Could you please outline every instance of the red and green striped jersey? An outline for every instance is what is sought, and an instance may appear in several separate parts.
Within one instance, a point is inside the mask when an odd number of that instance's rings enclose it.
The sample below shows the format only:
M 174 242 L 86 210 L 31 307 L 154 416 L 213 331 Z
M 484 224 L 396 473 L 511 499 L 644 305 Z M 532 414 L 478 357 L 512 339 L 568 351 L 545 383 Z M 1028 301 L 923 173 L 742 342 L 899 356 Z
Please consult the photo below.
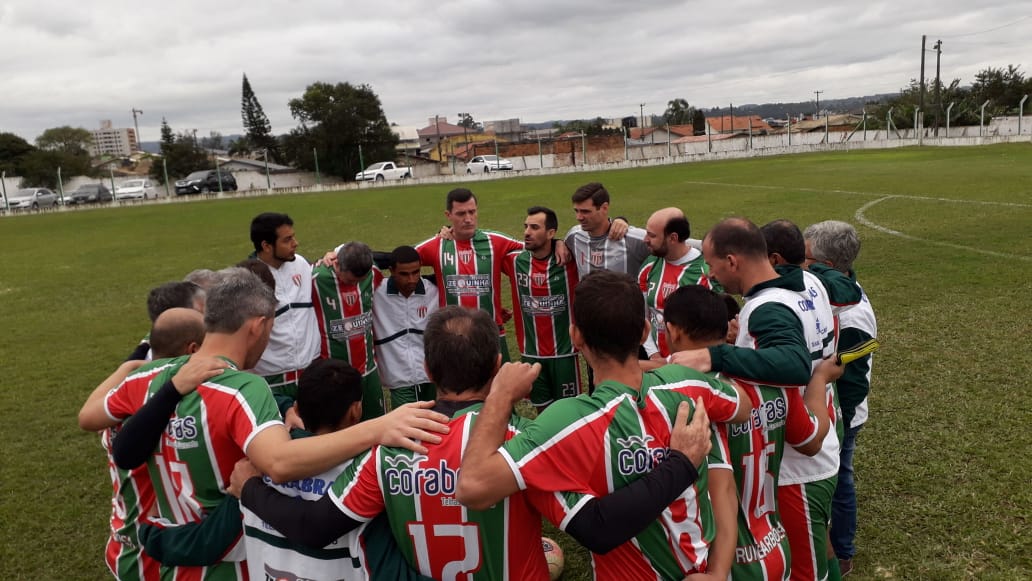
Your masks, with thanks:
M 733 471 L 740 502 L 738 514 L 738 538 L 731 575 L 735 579 L 770 581 L 788 578 L 788 541 L 785 529 L 777 512 L 775 500 L 784 445 L 795 446 L 806 444 L 816 436 L 818 428 L 816 419 L 805 406 L 799 389 L 786 389 L 746 383 L 738 383 L 750 398 L 753 408 L 749 421 L 737 424 L 716 424 L 716 443 L 709 457 L 709 470 L 724 469 Z
M 224 498 L 234 464 L 245 455 L 246 447 L 254 436 L 268 427 L 282 423 L 275 401 L 265 380 L 255 375 L 231 368 L 205 382 L 181 400 L 169 421 L 156 453 L 148 462 L 148 471 L 155 490 L 159 516 L 176 524 L 198 522 Z M 131 415 L 187 362 L 189 355 L 169 360 L 145 371 L 128 377 L 122 384 L 107 395 L 104 406 L 113 419 L 122 420 Z M 247 579 L 242 543 L 238 542 L 220 563 L 206 567 L 175 567 L 173 578 L 177 580 L 198 580 L 211 581 Z
M 428 454 L 417 454 L 407 450 L 378 446 L 354 460 L 334 483 L 329 493 L 342 512 L 357 521 L 367 521 L 386 510 L 393 534 L 408 562 L 422 574 L 437 579 L 449 581 L 460 579 L 474 581 L 513 580 L 548 580 L 548 571 L 540 545 L 542 512 L 551 519 L 559 519 L 559 508 L 552 495 L 518 492 L 485 511 L 470 510 L 459 503 L 454 497 L 460 461 L 477 414 L 471 412 L 481 406 L 474 404 L 452 420 L 449 433 L 439 445 L 426 443 Z M 507 432 L 510 437 L 530 422 L 514 414 Z
M 593 394 L 558 400 L 501 448 L 522 490 L 561 491 L 602 496 L 637 480 L 667 457 L 670 433 L 679 402 L 702 396 L 710 416 L 715 422 L 734 417 L 739 405 L 737 393 L 726 384 L 700 373 L 678 366 L 667 366 L 644 376 L 641 391 L 612 381 L 600 382 Z M 703 468 L 699 480 L 666 509 L 661 517 L 633 539 L 603 555 L 592 554 L 595 578 L 599 580 L 652 579 L 680 579 L 689 573 L 705 571 L 708 545 L 714 533 Z M 565 524 L 584 503 L 576 503 L 565 516 Z
M 112 443 L 118 427 L 101 431 L 101 443 L 106 453 L 113 486 L 112 509 L 110 524 L 110 535 L 105 550 L 105 561 L 114 577 L 120 581 L 157 581 L 160 577 L 160 563 L 143 552 L 138 539 L 138 520 L 147 514 L 154 502 L 154 491 L 145 465 L 129 471 L 120 469 L 116 466 L 112 456 Z
M 313 303 L 320 334 L 320 357 L 346 361 L 363 375 L 375 370 L 372 304 L 374 290 L 384 278 L 382 272 L 374 266 L 370 274 L 356 284 L 347 285 L 342 283 L 331 266 L 323 265 L 313 269 Z
M 457 304 L 470 308 L 485 310 L 493 316 L 501 329 L 503 322 L 502 316 L 500 279 L 502 271 L 501 264 L 506 255 L 523 249 L 522 243 L 499 232 L 478 229 L 470 240 L 458 241 L 435 237 L 416 245 L 423 265 L 433 268 L 440 293 L 441 306 Z
M 574 354 L 574 349 L 568 332 L 572 320 L 572 304 L 578 279 L 576 265 L 571 261 L 559 266 L 554 253 L 544 260 L 534 258 L 530 251 L 509 253 L 502 264 L 504 272 L 511 280 L 515 332 L 521 355 L 536 357 L 559 357 Z
M 664 258 L 651 256 L 645 260 L 638 274 L 638 283 L 644 295 L 651 328 L 649 338 L 644 346 L 649 357 L 658 351 L 664 357 L 670 355 L 665 329 L 663 314 L 666 298 L 679 287 L 696 284 L 722 293 L 721 287 L 708 277 L 709 270 L 700 252 L 692 247 L 682 258 L 675 261 L 669 261 Z

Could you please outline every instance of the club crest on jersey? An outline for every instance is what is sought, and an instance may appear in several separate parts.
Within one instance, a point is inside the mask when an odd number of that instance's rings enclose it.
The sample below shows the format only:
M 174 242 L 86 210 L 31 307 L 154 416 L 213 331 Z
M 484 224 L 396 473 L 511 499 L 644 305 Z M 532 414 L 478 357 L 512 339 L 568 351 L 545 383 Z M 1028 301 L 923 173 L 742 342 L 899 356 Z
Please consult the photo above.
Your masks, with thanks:
M 660 294 L 664 299 L 668 297 L 673 291 L 677 289 L 677 285 L 673 283 L 662 283 L 660 290 Z
M 590 253 L 590 264 L 595 267 L 602 267 L 605 262 L 605 255 L 603 250 L 592 250 Z
M 302 278 L 303 278 L 301 274 L 295 274 L 292 276 L 292 280 L 295 286 L 300 287 L 302 282 Z
M 424 305 L 417 307 L 417 317 L 419 318 L 423 318 L 427 317 L 428 307 Z
M 667 448 L 650 448 L 649 444 L 655 439 L 650 435 L 639 436 L 634 435 L 627 438 L 617 438 L 616 443 L 621 448 L 617 453 L 617 468 L 621 475 L 630 476 L 643 474 L 652 470 L 654 466 L 665 460 L 669 453 Z
M 545 285 L 548 281 L 548 277 L 547 273 L 532 273 L 532 279 L 535 286 L 541 286 Z
M 473 250 L 459 250 L 458 255 L 460 262 L 464 264 L 469 264 L 473 259 Z
M 354 306 L 358 300 L 358 293 L 354 292 L 347 292 L 344 296 L 345 303 L 349 306 Z

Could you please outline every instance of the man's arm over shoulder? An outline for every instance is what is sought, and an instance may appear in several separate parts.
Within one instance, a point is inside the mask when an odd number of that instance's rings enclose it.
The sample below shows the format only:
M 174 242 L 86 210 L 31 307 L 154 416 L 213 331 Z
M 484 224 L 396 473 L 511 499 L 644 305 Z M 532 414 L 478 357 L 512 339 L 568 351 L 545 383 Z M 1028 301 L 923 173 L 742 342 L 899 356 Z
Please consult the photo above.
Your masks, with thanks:
M 757 344 L 753 350 L 724 344 L 709 348 L 712 370 L 766 384 L 795 386 L 804 385 L 809 381 L 811 369 L 810 356 L 800 320 L 788 307 L 775 303 L 767 303 L 758 307 L 749 318 L 749 328 L 740 332 L 748 332 Z

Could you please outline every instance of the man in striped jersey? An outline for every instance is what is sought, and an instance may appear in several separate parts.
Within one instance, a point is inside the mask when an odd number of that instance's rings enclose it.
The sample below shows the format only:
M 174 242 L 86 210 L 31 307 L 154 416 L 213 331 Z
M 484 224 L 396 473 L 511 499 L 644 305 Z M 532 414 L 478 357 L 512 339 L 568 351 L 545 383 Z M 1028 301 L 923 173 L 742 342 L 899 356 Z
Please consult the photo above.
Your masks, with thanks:
M 612 231 L 622 219 L 611 220 L 609 216 L 610 194 L 601 183 L 594 182 L 583 185 L 571 197 L 578 224 L 569 230 L 565 238 L 565 245 L 577 266 L 579 274 L 582 279 L 592 272 L 599 270 L 610 270 L 636 276 L 650 252 L 645 240 L 645 229 L 628 226 L 624 235 L 615 238 Z
M 433 237 L 416 245 L 423 266 L 428 266 L 433 269 L 440 292 L 440 306 L 459 305 L 469 308 L 484 310 L 494 318 L 498 327 L 500 350 L 504 361 L 510 360 L 503 326 L 507 317 L 501 306 L 501 285 L 502 263 L 506 255 L 524 249 L 522 244 L 502 233 L 478 228 L 477 197 L 467 188 L 455 188 L 447 194 L 445 215 L 452 225 L 451 238 Z
M 472 511 L 457 502 L 454 494 L 459 461 L 478 415 L 477 410 L 487 392 L 512 383 L 528 389 L 538 367 L 525 364 L 506 364 L 492 380 L 501 359 L 494 340 L 494 322 L 487 313 L 449 306 L 434 314 L 426 329 L 428 371 L 440 390 L 437 408 L 454 414 L 450 436 L 424 454 L 413 455 L 398 449 L 379 447 L 350 464 L 326 497 L 312 504 L 288 498 L 267 487 L 244 467 L 233 474 L 234 489 L 245 478 L 241 501 L 291 539 L 315 547 L 384 511 L 388 515 L 394 534 L 407 559 L 425 575 L 444 580 L 548 579 L 540 545 L 541 512 L 557 523 L 563 506 L 574 502 L 583 508 L 566 526 L 578 541 L 605 551 L 614 541 L 619 543 L 656 518 L 661 508 L 694 480 L 694 472 L 685 452 L 701 457 L 708 448 L 708 426 L 704 412 L 688 425 L 686 408 L 678 415 L 679 426 L 672 438 L 671 460 L 635 485 L 600 500 L 582 494 L 563 496 L 530 492 L 518 494 L 484 511 Z M 530 421 L 510 412 L 509 436 Z
M 690 234 L 690 223 L 680 209 L 671 207 L 655 211 L 646 223 L 645 241 L 651 253 L 642 266 L 638 274 L 639 286 L 644 294 L 651 329 L 648 340 L 644 344 L 646 354 L 650 359 L 662 360 L 671 354 L 666 336 L 663 315 L 666 297 L 678 288 L 687 285 L 699 285 L 721 292 L 721 288 L 709 279 L 707 267 L 700 251 L 687 245 Z
M 729 292 L 743 295 L 746 303 L 739 316 L 741 330 L 734 345 L 723 344 L 674 353 L 673 361 L 704 371 L 720 372 L 743 383 L 797 389 L 808 384 L 814 369 L 823 357 L 834 352 L 833 336 L 834 320 L 823 285 L 809 286 L 801 268 L 790 268 L 776 271 L 770 260 L 764 234 L 754 223 L 742 218 L 729 218 L 715 225 L 703 240 L 703 253 L 711 274 Z M 808 462 L 815 464 L 816 460 L 803 458 L 794 473 L 789 473 L 783 464 L 779 480 L 778 507 L 789 535 L 795 572 L 797 551 L 791 535 L 805 539 L 803 546 L 811 545 L 812 536 L 805 525 L 795 528 L 786 508 L 782 490 L 789 483 L 800 487 L 793 506 L 804 508 L 803 474 Z M 814 571 L 820 558 L 815 550 L 806 550 L 813 558 L 799 557 L 799 561 L 811 564 Z M 835 473 L 837 466 L 817 468 L 822 475 Z M 825 436 L 825 442 L 838 446 L 834 436 Z
M 632 276 L 605 271 L 591 274 L 578 284 L 571 338 L 601 379 L 594 394 L 557 401 L 521 432 L 502 444 L 505 412 L 522 393 L 496 384 L 488 397 L 466 453 L 459 482 L 459 500 L 473 508 L 487 507 L 515 491 L 577 491 L 599 496 L 630 486 L 668 462 L 670 436 L 680 423 L 673 418 L 683 413 L 693 399 L 716 421 L 745 421 L 751 412 L 731 386 L 689 369 L 672 366 L 644 375 L 637 363 L 637 350 L 647 333 L 643 296 Z M 592 554 L 595 579 L 680 579 L 687 575 L 707 572 L 707 550 L 715 531 L 706 489 L 704 465 L 700 464 L 698 482 L 685 490 L 629 542 L 623 543 L 605 554 Z M 580 505 L 564 505 L 567 520 L 580 513 Z
M 853 457 L 858 433 L 866 421 L 868 414 L 867 398 L 870 388 L 872 356 L 868 355 L 850 364 L 835 385 L 841 406 L 844 435 L 841 446 L 838 479 L 832 503 L 831 532 L 831 543 L 839 563 L 841 573 L 846 576 L 853 568 L 853 560 L 856 550 L 854 544 L 856 528 L 857 508 L 853 467 Z M 806 253 L 805 264 L 810 271 L 822 264 L 836 269 L 855 282 L 857 278 L 852 266 L 860 250 L 860 240 L 853 226 L 845 222 L 829 220 L 808 226 L 804 232 Z M 867 296 L 861 288 L 861 300 L 857 305 L 839 314 L 840 337 L 838 342 L 847 348 L 877 337 L 877 320 Z
M 528 208 L 524 226 L 524 251 L 508 254 L 503 265 L 503 270 L 510 279 L 512 286 L 512 298 L 517 342 L 522 362 L 541 364 L 542 369 L 531 391 L 530 400 L 539 412 L 558 399 L 580 394 L 581 384 L 579 360 L 571 341 L 569 332 L 574 291 L 578 278 L 576 267 L 570 262 L 559 264 L 554 249 L 558 220 L 554 210 L 539 206 Z
M 117 467 L 112 456 L 112 442 L 119 428 L 113 427 L 101 431 L 102 446 L 107 454 L 113 489 L 110 536 L 105 551 L 105 561 L 114 577 L 121 581 L 157 581 L 159 577 L 159 563 L 141 550 L 138 527 L 154 500 L 154 491 L 146 468 L 142 467 L 131 470 L 123 470 Z M 156 316 L 149 337 L 155 359 L 160 359 L 193 353 L 204 339 L 203 315 L 199 311 L 189 308 L 170 308 Z M 101 401 L 104 395 L 119 385 L 131 373 L 147 362 L 140 360 L 131 360 L 124 363 L 110 376 L 96 388 L 86 401 Z M 189 381 L 185 375 L 183 380 Z
M 830 382 L 826 391 L 827 405 L 833 428 L 826 434 L 821 450 L 812 458 L 801 455 L 793 449 L 787 449 L 783 459 L 778 490 L 779 510 L 787 530 L 793 555 L 792 574 L 795 579 L 825 579 L 828 575 L 828 530 L 831 522 L 832 500 L 839 469 L 840 443 L 843 433 L 838 397 Z M 834 322 L 823 335 L 824 347 L 819 351 L 811 347 L 815 371 L 821 356 L 826 357 L 837 351 L 838 314 L 857 303 L 861 295 L 859 287 L 844 274 L 823 264 L 817 264 L 808 269 L 802 268 L 806 254 L 803 234 L 793 222 L 783 219 L 770 222 L 762 227 L 770 262 L 780 274 L 802 269 L 805 286 L 817 313 L 825 320 L 831 318 Z
M 810 457 L 819 452 L 830 423 L 825 397 L 825 384 L 842 368 L 829 359 L 818 368 L 803 394 L 798 390 L 744 383 L 739 384 L 753 405 L 754 411 L 748 422 L 720 425 L 716 429 L 717 440 L 709 458 L 709 488 L 715 513 L 723 500 L 717 497 L 725 489 L 724 479 L 731 485 L 729 496 L 738 520 L 737 537 L 730 552 L 724 553 L 715 542 L 711 552 L 711 564 L 722 570 L 730 569 L 732 578 L 746 580 L 768 580 L 787 579 L 789 575 L 789 545 L 783 523 L 775 507 L 775 497 L 785 444 Z M 668 297 L 664 317 L 672 347 L 678 351 L 709 347 L 723 343 L 727 332 L 727 311 L 721 298 L 707 289 L 696 286 L 681 287 Z
M 429 316 L 439 309 L 439 292 L 434 282 L 421 276 L 421 261 L 418 253 L 412 246 L 399 246 L 392 251 L 390 262 L 391 276 L 376 288 L 373 301 L 374 349 L 384 385 L 389 391 L 391 409 L 417 401 L 430 401 L 435 399 L 435 388 L 428 378 L 424 364 L 424 347 L 423 336 Z
M 382 385 L 374 357 L 373 304 L 374 289 L 383 281 L 382 271 L 374 267 L 372 251 L 365 243 L 355 241 L 343 244 L 337 250 L 336 260 L 331 264 L 316 266 L 313 270 L 312 293 L 320 339 L 320 357 L 340 360 L 348 363 L 363 375 L 363 393 L 362 420 L 380 417 L 384 412 Z
M 243 269 L 229 269 L 209 294 L 205 318 L 206 334 L 203 344 L 194 356 L 169 360 L 129 377 L 100 403 L 86 406 L 79 416 L 80 427 L 91 431 L 109 427 L 131 415 L 114 443 L 114 458 L 120 467 L 130 469 L 146 461 L 155 489 L 159 516 L 177 524 L 200 521 L 223 500 L 233 464 L 247 454 L 265 473 L 278 482 L 320 473 L 380 441 L 425 450 L 413 437 L 429 443 L 440 439 L 431 432 L 448 430 L 435 422 L 445 417 L 415 405 L 333 434 L 291 441 L 287 434 L 267 384 L 259 377 L 238 369 L 253 367 L 267 345 L 277 302 L 271 290 L 255 275 Z M 178 579 L 246 579 L 239 544 L 211 567 L 177 567 L 174 573 Z M 179 371 L 194 360 L 208 363 L 206 379 L 195 392 L 181 384 Z M 153 444 L 160 439 L 157 455 Z

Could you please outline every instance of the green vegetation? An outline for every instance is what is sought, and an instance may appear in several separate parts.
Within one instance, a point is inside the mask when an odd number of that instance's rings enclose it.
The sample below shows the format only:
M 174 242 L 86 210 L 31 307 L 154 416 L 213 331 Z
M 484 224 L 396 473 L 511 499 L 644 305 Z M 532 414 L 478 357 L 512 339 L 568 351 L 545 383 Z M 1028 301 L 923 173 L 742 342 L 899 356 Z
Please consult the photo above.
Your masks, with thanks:
M 863 212 L 867 220 L 908 238 L 858 224 L 864 246 L 856 268 L 879 316 L 882 349 L 875 357 L 871 420 L 860 436 L 856 460 L 861 513 L 855 579 L 1018 579 L 1032 574 L 1032 459 L 1032 432 L 1026 425 L 1032 405 L 1029 307 L 1032 283 L 1032 147 L 1021 144 L 978 148 L 934 148 L 821 154 L 594 173 L 492 180 L 469 184 L 481 200 L 481 226 L 518 234 L 527 206 L 541 203 L 559 210 L 562 231 L 573 223 L 569 194 L 585 181 L 602 180 L 614 196 L 613 212 L 641 225 L 652 210 L 673 204 L 685 208 L 698 235 L 722 217 L 739 213 L 760 223 L 786 217 L 803 226 L 826 218 L 856 222 L 857 209 L 891 195 Z M 147 330 L 145 296 L 150 288 L 200 267 L 221 268 L 249 254 L 248 223 L 259 211 L 287 211 L 296 221 L 301 254 L 312 260 L 342 240 L 360 239 L 381 250 L 427 238 L 442 225 L 445 184 L 306 195 L 228 199 L 25 216 L 0 220 L 4 264 L 0 276 L 4 381 L 0 401 L 5 416 L 0 433 L 0 576 L 12 579 L 106 579 L 102 551 L 109 512 L 110 486 L 97 436 L 78 431 L 75 416 L 87 393 L 114 368 Z M 588 563 L 570 540 L 553 532 L 567 553 L 567 579 L 588 579 Z

